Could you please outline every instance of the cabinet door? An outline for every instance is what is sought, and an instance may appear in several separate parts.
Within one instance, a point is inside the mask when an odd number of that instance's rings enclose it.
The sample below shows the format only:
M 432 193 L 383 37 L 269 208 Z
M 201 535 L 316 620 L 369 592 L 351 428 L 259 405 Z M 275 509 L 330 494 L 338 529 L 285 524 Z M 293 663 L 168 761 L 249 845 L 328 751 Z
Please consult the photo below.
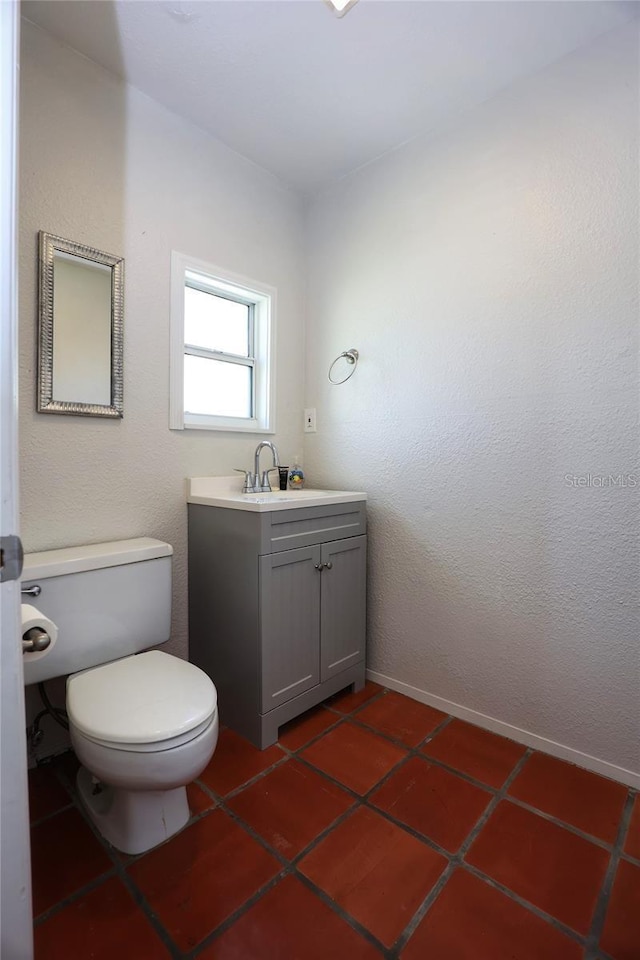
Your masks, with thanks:
M 319 681 L 320 611 L 320 546 L 313 546 L 260 557 L 261 651 L 262 677 L 262 712 L 265 713 L 316 685 Z
M 321 545 L 322 573 L 321 616 L 321 681 L 325 680 L 363 659 L 365 655 L 366 609 L 366 535 Z

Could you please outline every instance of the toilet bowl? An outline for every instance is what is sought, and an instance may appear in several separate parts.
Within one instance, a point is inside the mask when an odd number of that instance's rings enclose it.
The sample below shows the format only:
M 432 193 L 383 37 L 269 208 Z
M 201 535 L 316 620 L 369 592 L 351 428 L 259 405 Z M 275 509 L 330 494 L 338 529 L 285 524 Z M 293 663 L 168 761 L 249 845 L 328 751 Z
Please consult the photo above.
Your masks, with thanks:
M 82 765 L 77 778 L 79 794 L 88 814 L 104 837 L 118 849 L 129 854 L 139 854 L 162 842 L 182 828 L 190 817 L 185 788 L 207 765 L 215 750 L 219 729 L 216 690 L 210 679 L 194 665 L 159 651 L 152 651 L 129 657 L 70 676 L 67 681 L 67 707 L 72 745 Z
M 87 813 L 101 834 L 120 851 L 137 855 L 159 844 L 181 829 L 190 817 L 185 786 L 200 774 L 214 754 L 219 729 L 216 688 L 210 678 L 194 664 L 152 648 L 169 640 L 171 609 L 171 545 L 147 538 L 46 551 L 24 557 L 23 588 L 34 591 L 40 611 L 57 625 L 58 640 L 43 652 L 24 653 L 25 684 L 36 683 L 67 674 L 66 701 L 71 741 L 81 765 L 77 779 L 79 794 Z

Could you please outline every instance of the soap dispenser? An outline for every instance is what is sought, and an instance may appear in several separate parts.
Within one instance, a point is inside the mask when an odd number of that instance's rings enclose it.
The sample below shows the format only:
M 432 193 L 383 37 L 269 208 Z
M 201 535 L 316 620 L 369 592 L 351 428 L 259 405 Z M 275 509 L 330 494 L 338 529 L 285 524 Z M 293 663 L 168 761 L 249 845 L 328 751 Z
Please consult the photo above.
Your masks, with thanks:
M 300 465 L 300 459 L 298 455 L 295 455 L 293 464 L 289 470 L 289 490 L 301 490 L 304 486 L 304 474 L 301 466 Z

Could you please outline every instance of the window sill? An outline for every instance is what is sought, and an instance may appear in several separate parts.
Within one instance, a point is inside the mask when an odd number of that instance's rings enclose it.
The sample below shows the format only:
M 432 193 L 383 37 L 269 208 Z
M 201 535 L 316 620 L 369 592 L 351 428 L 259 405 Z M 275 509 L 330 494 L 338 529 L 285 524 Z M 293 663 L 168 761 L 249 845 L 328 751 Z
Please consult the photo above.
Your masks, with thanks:
M 186 422 L 181 426 L 171 426 L 170 429 L 177 430 L 189 430 L 240 433 L 271 435 L 275 435 L 276 431 L 271 427 L 261 427 L 254 421 L 249 423 L 241 425 L 226 425 L 211 423 L 206 423 Z

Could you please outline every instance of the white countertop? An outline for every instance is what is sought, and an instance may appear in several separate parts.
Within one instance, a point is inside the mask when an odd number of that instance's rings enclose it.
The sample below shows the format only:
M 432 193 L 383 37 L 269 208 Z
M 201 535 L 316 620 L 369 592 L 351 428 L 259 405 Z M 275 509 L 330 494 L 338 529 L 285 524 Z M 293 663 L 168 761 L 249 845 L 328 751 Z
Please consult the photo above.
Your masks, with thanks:
M 242 494 L 242 479 L 239 475 L 228 477 L 200 477 L 187 479 L 187 503 L 209 505 L 254 512 L 264 512 L 353 502 L 367 500 L 367 495 L 363 492 L 328 490 L 321 490 L 306 488 L 299 490 L 275 491 L 271 493 L 249 494 Z

